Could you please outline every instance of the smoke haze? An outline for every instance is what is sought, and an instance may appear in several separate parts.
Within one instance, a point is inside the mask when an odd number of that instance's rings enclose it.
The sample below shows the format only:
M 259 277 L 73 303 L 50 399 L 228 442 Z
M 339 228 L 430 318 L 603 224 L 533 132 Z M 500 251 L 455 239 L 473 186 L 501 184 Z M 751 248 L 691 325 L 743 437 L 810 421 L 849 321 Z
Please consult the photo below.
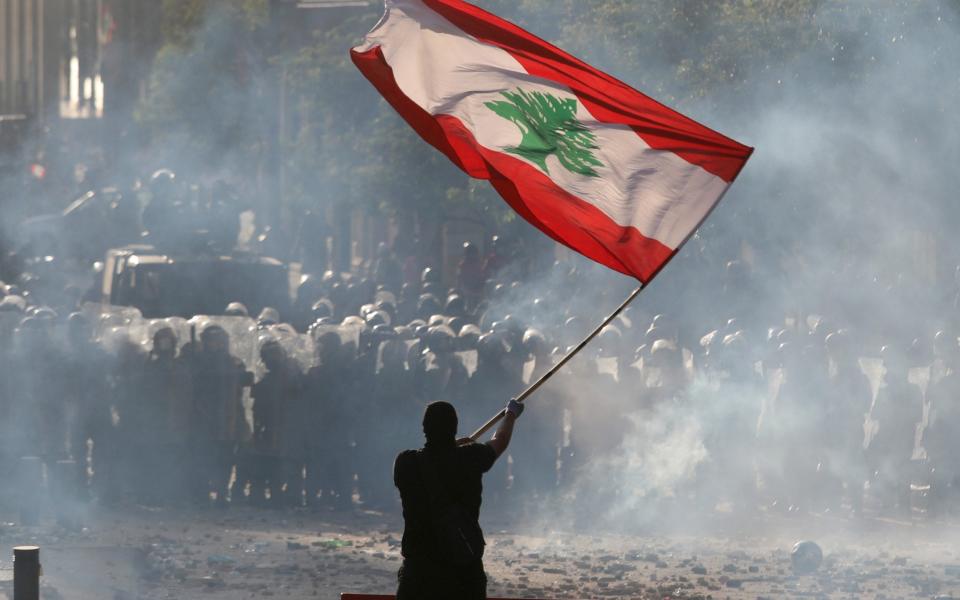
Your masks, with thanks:
M 869 412 L 882 386 L 878 361 L 902 362 L 926 388 L 938 381 L 933 334 L 945 328 L 956 352 L 957 247 L 960 132 L 960 11 L 956 2 L 767 2 L 478 2 L 707 125 L 757 148 L 746 169 L 712 216 L 628 312 L 531 401 L 515 437 L 512 467 L 501 463 L 488 478 L 493 503 L 556 501 L 550 526 L 670 529 L 734 510 L 854 510 L 854 490 L 872 478 L 854 425 L 838 435 L 818 427 L 836 412 L 837 368 L 858 364 L 872 387 L 860 420 L 883 421 Z M 55 212 L 96 185 L 121 187 L 122 205 L 139 215 L 158 197 L 149 175 L 161 167 L 176 171 L 176 194 L 186 208 L 166 216 L 166 231 L 235 231 L 240 214 L 256 215 L 245 248 L 301 264 L 314 279 L 289 306 L 275 306 L 287 328 L 258 327 L 253 318 L 271 302 L 250 303 L 250 318 L 230 331 L 232 349 L 260 384 L 267 371 L 257 351 L 265 338 L 279 339 L 304 373 L 329 365 L 320 336 L 335 330 L 354 365 L 326 374 L 360 408 L 388 399 L 392 418 L 366 428 L 368 413 L 354 406 L 339 442 L 353 469 L 336 498 L 374 497 L 396 511 L 389 466 L 401 445 L 418 443 L 421 408 L 428 400 L 451 399 L 461 412 L 461 434 L 474 429 L 522 389 L 521 368 L 539 373 L 619 304 L 636 283 L 551 246 L 521 220 L 509 217 L 486 184 L 475 185 L 410 132 L 348 63 L 347 50 L 376 20 L 380 6 L 359 11 L 311 38 L 311 48 L 276 58 L 254 49 L 283 45 L 288 23 L 269 21 L 267 14 L 221 2 L 157 55 L 144 99 L 131 114 L 106 123 L 111 136 L 101 146 L 55 131 L 37 131 L 23 144 L 20 161 L 43 157 L 50 175 L 39 212 L 24 207 L 30 191 L 11 183 L 0 223 L 5 249 L 20 251 L 16 284 L 31 304 L 53 306 L 59 313 L 46 349 L 65 346 L 68 314 L 78 308 L 93 265 L 111 247 L 142 241 L 139 225 L 124 230 L 121 212 L 100 207 L 64 220 L 71 239 L 83 236 L 83 255 L 60 260 L 78 246 L 25 227 L 24 218 Z M 444 312 L 458 257 L 444 256 L 469 236 L 439 234 L 445 210 L 482 221 L 483 253 L 490 253 L 489 233 L 499 233 L 512 262 L 483 285 L 484 310 L 474 317 Z M 150 321 L 147 315 L 92 322 L 111 399 L 122 405 L 129 373 L 153 350 L 153 334 L 167 325 L 177 333 L 180 349 L 203 331 L 182 321 Z M 413 284 L 426 266 L 447 277 L 407 297 L 394 285 L 393 320 L 370 322 L 379 277 L 375 253 L 351 247 L 353 208 L 391 217 L 372 237 L 389 244 L 398 263 L 413 256 Z M 433 314 L 478 323 L 484 341 L 456 339 L 457 351 L 477 352 L 477 375 L 457 388 L 452 375 L 433 393 L 433 365 L 447 365 L 446 332 L 428 331 Z M 54 399 L 62 390 L 26 390 L 58 363 L 30 359 L 11 319 L 2 339 L 16 359 L 10 390 Z M 51 457 L 63 451 L 65 423 L 55 422 L 51 448 L 39 449 L 17 432 L 47 413 L 15 412 L 4 424 L 8 464 L 27 449 Z M 399 363 L 397 379 L 373 383 L 365 359 L 383 365 L 379 324 L 413 348 Z M 284 94 L 298 95 L 296 106 L 282 115 L 268 109 Z M 72 440 L 74 458 L 85 461 L 88 429 Z M 250 386 L 243 387 L 244 423 L 254 425 Z M 421 307 L 420 291 L 437 295 L 435 311 Z M 531 327 L 540 333 L 543 349 L 522 340 Z M 840 332 L 846 347 L 829 349 L 826 336 Z M 95 180 L 77 181 L 75 165 L 84 165 Z M 362 333 L 337 329 L 351 315 Z M 193 240 L 174 237 L 172 245 L 189 249 Z M 314 304 L 323 297 L 332 305 L 328 315 Z M 929 397 L 916 422 L 927 425 Z M 302 493 L 325 496 L 321 484 Z M 59 259 L 46 273 L 44 255 Z M 105 442 L 98 451 L 123 453 Z M 912 453 L 924 457 L 923 439 Z M 879 498 L 880 482 L 867 487 Z

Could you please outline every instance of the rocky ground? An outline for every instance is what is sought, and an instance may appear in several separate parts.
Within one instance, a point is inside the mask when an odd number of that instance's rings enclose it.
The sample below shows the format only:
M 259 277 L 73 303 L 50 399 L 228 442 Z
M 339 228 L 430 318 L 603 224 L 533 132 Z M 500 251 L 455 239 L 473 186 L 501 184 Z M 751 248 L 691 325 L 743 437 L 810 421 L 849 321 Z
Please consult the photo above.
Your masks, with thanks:
M 682 520 L 633 532 L 564 530 L 546 518 L 514 517 L 515 524 L 495 514 L 484 520 L 489 544 L 486 557 L 491 596 L 526 598 L 889 598 L 960 598 L 960 523 L 927 519 L 897 520 L 875 518 L 857 521 L 825 516 L 790 518 L 759 514 L 747 518 L 719 515 L 695 523 Z M 402 524 L 397 516 L 362 510 L 318 513 L 247 508 L 186 510 L 134 508 L 92 511 L 83 516 L 83 529 L 70 531 L 49 522 L 33 528 L 0 521 L 0 548 L 29 543 L 41 545 L 44 600 L 108 600 L 290 598 L 338 598 L 341 592 L 391 593 L 400 561 L 399 541 Z M 797 576 L 792 573 L 789 550 L 797 539 L 815 539 L 826 554 L 821 568 L 813 575 Z M 10 556 L 6 550 L 0 557 L 0 598 L 12 598 Z

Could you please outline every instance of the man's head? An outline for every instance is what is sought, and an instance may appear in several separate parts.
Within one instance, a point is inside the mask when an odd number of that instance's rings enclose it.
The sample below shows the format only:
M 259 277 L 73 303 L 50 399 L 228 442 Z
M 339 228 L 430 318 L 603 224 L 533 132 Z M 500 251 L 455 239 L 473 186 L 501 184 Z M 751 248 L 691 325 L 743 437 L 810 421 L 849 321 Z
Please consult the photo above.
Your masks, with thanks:
M 69 315 L 67 323 L 68 338 L 70 342 L 75 348 L 80 347 L 90 342 L 93 336 L 93 328 L 88 319 L 83 313 L 75 312 Z
M 934 353 L 937 357 L 947 361 L 951 361 L 955 359 L 960 349 L 958 346 L 957 337 L 950 332 L 945 330 L 941 330 L 936 333 L 934 337 Z
M 258 326 L 264 327 L 280 323 L 280 318 L 278 310 L 272 307 L 264 307 L 258 317 Z
M 155 332 L 153 339 L 153 352 L 156 356 L 169 359 L 175 356 L 177 345 L 177 337 L 174 331 L 168 327 L 164 327 Z
M 423 419 L 423 430 L 428 443 L 449 443 L 455 441 L 458 425 L 458 418 L 455 408 L 449 402 L 437 401 L 427 405 Z
M 880 355 L 887 373 L 889 383 L 891 377 L 901 379 L 905 379 L 909 366 L 904 352 L 897 348 L 891 345 L 886 345 L 881 348 Z
M 825 337 L 824 344 L 829 358 L 845 367 L 851 362 L 850 358 L 855 358 L 853 355 L 853 350 L 849 333 L 845 330 L 841 329 L 831 333 Z
M 277 371 L 281 368 L 286 357 L 286 353 L 284 349 L 278 341 L 271 339 L 264 342 L 261 346 L 260 353 L 261 359 L 268 371 L 272 372 Z
M 243 303 L 239 302 L 230 302 L 226 307 L 224 311 L 224 316 L 230 316 L 247 317 L 249 316 L 247 307 Z
M 210 325 L 204 329 L 200 336 L 201 347 L 204 352 L 215 354 L 227 354 L 229 351 L 229 336 L 225 330 L 220 325 Z
M 148 186 L 153 198 L 159 202 L 172 202 L 176 193 L 177 182 L 175 173 L 169 169 L 165 168 L 155 171 L 151 176 Z
M 321 365 L 330 366 L 334 364 L 341 350 L 342 342 L 338 333 L 334 331 L 324 331 L 317 336 L 315 340 L 315 354 L 318 361 Z

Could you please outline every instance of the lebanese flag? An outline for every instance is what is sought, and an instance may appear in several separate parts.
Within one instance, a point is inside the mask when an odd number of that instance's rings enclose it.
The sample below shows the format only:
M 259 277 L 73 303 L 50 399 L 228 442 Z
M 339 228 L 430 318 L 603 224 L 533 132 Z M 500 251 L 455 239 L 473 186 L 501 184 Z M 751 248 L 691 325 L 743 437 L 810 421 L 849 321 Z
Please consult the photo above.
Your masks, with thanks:
M 385 0 L 385 15 L 351 55 L 354 63 L 395 109 L 426 140 L 472 177 L 487 179 L 515 211 L 552 238 L 595 261 L 648 283 L 704 220 L 743 167 L 753 149 L 724 136 L 663 105 L 507 21 L 460 0 Z

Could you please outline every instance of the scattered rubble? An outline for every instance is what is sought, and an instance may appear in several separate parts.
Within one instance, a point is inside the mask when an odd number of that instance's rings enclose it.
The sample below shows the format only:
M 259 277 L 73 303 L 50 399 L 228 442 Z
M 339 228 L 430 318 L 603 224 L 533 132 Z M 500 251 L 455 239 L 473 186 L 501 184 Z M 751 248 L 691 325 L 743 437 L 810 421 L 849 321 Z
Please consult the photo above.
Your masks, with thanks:
M 491 596 L 568 599 L 583 598 L 693 599 L 830 598 L 868 597 L 882 599 L 960 597 L 960 551 L 953 548 L 957 527 L 932 527 L 924 532 L 909 524 L 869 524 L 877 530 L 865 535 L 862 522 L 844 533 L 834 524 L 816 533 L 830 554 L 808 545 L 791 548 L 791 524 L 764 522 L 761 535 L 731 537 L 719 531 L 684 535 L 618 534 L 551 532 L 526 533 L 508 525 L 488 528 L 486 556 Z M 221 512 L 152 511 L 134 508 L 92 518 L 87 530 L 71 532 L 54 527 L 0 526 L 0 543 L 38 543 L 44 550 L 44 598 L 71 600 L 165 600 L 175 598 L 202 598 L 211 600 L 306 597 L 336 599 L 342 591 L 389 594 L 394 588 L 400 559 L 400 520 L 377 513 L 275 513 L 242 508 Z M 9 561 L 0 556 L 0 599 L 11 599 Z M 798 556 L 815 562 L 817 567 L 802 574 L 795 567 Z M 898 546 L 896 539 L 910 540 Z

